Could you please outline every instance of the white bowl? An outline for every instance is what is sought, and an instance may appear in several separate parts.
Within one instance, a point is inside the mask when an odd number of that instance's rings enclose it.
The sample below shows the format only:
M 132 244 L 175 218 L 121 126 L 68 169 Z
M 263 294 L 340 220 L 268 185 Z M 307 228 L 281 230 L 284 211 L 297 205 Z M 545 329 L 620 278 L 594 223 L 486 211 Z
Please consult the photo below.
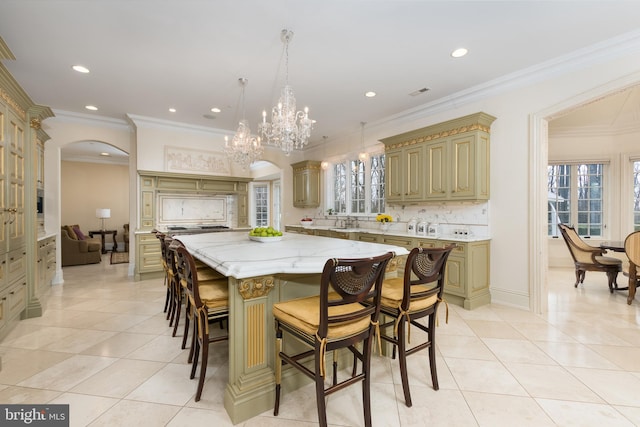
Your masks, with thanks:
M 261 242 L 266 243 L 277 242 L 282 240 L 283 236 L 264 237 L 254 236 L 249 236 L 249 239 L 253 241 Z
M 312 226 L 313 224 L 313 220 L 309 221 L 300 221 L 300 224 L 304 227 Z

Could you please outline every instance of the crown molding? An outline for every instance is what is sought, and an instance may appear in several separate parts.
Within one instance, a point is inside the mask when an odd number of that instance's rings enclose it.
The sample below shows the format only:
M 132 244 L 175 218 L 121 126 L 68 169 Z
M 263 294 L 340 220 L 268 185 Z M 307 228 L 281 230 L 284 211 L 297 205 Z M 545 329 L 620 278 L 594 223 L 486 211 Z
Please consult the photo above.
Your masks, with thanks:
M 123 129 L 130 130 L 131 126 L 126 120 L 116 119 L 108 117 L 90 114 L 78 113 L 54 109 L 53 112 L 56 116 L 50 120 L 55 121 L 71 123 L 80 123 L 95 126 Z
M 465 104 L 489 98 L 513 89 L 529 86 L 535 83 L 547 80 L 553 77 L 566 74 L 577 69 L 582 69 L 631 53 L 640 52 L 640 30 L 635 30 L 572 52 L 568 54 L 506 75 L 472 87 L 456 93 L 390 116 L 367 125 L 369 129 L 381 127 L 390 122 L 403 121 L 411 121 L 449 110 L 454 106 L 459 107 Z

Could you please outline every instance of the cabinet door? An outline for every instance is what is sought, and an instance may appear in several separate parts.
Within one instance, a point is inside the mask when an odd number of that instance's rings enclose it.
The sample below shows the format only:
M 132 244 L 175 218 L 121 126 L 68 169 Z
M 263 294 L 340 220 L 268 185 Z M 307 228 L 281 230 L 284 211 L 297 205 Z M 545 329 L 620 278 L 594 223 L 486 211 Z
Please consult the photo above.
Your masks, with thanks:
M 404 156 L 405 160 L 405 188 L 404 201 L 419 201 L 424 200 L 424 194 L 425 182 L 424 178 L 425 174 L 424 153 L 424 148 L 421 146 L 416 146 L 414 147 L 406 148 Z
M 9 157 L 8 162 L 9 190 L 7 207 L 11 210 L 5 213 L 4 219 L 8 226 L 9 249 L 13 249 L 23 247 L 25 243 L 25 214 L 24 210 L 25 192 L 25 131 L 22 122 L 11 113 L 9 116 L 9 127 L 8 131 L 9 139 Z
M 451 139 L 452 159 L 451 165 L 452 169 L 452 178 L 451 199 L 475 199 L 475 193 L 476 153 L 476 139 L 475 134 Z
M 388 150 L 385 154 L 385 167 L 386 181 L 385 185 L 386 197 L 386 202 L 398 202 L 403 200 L 403 186 L 404 174 L 402 170 L 402 161 L 403 157 L 402 150 L 393 150 L 395 151 Z
M 464 297 L 466 296 L 465 265 L 465 258 L 456 256 L 452 254 L 448 257 L 445 273 L 445 285 L 444 292 L 454 295 Z
M 425 150 L 427 176 L 426 179 L 425 198 L 429 200 L 443 200 L 447 198 L 449 193 L 449 181 L 448 183 L 449 161 L 447 148 L 448 146 L 448 141 L 440 141 L 442 142 L 433 143 L 426 145 Z
M 237 197 L 238 209 L 238 227 L 248 227 L 249 222 L 248 221 L 248 193 L 239 193 Z
M 304 192 L 305 182 L 307 180 L 306 173 L 299 171 L 294 173 L 293 177 L 294 195 L 294 207 L 304 203 L 305 196 Z

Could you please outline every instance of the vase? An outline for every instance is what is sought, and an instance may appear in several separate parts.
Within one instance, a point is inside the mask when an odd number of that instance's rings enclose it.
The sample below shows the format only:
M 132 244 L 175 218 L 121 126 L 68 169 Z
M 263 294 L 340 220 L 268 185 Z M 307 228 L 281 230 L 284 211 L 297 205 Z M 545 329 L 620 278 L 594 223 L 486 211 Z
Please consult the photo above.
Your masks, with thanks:
M 390 226 L 391 225 L 387 222 L 381 222 L 380 225 L 380 230 L 384 232 L 388 231 Z

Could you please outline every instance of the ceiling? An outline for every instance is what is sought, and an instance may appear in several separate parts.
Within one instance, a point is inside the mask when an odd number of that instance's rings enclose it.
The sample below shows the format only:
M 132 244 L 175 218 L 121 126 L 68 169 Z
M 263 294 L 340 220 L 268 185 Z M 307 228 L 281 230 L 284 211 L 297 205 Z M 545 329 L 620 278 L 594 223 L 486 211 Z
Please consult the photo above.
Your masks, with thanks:
M 239 77 L 247 78 L 245 115 L 255 134 L 262 111 L 275 105 L 286 76 L 280 31 L 286 27 L 295 33 L 289 47 L 289 81 L 295 92 L 299 109 L 309 105 L 311 118 L 316 120 L 311 142 L 359 131 L 361 122 L 372 123 L 425 104 L 439 102 L 471 88 L 545 62 L 554 61 L 599 42 L 639 30 L 640 1 L 488 1 L 318 0 L 83 0 L 1 0 L 0 5 L 0 34 L 16 58 L 2 62 L 36 103 L 49 106 L 59 114 L 66 112 L 122 119 L 128 114 L 234 131 L 241 116 Z M 458 47 L 468 48 L 468 55 L 455 59 L 449 54 Z M 81 75 L 70 68 L 79 63 L 92 71 Z M 372 89 L 378 96 L 368 99 L 363 94 Z M 99 108 L 94 113 L 84 109 L 89 103 Z M 211 107 L 220 107 L 221 113 L 211 113 Z M 416 96 L 410 94 L 424 88 L 428 90 Z

